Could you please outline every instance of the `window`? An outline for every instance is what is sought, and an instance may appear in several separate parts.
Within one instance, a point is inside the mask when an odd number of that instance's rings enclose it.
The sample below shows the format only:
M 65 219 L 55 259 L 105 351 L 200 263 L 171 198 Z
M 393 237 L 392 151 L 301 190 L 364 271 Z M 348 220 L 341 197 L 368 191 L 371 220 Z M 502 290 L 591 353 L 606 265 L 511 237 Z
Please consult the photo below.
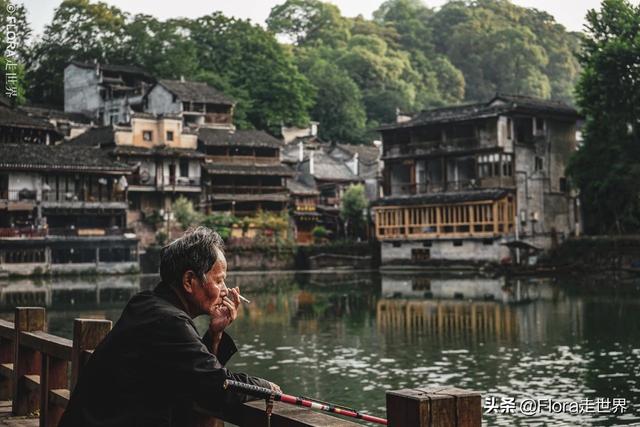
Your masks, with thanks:
M 145 130 L 147 131 L 143 131 L 143 140 L 146 141 L 152 141 L 153 139 L 153 132 L 151 131 Z
M 453 246 L 458 247 L 464 246 L 463 245 L 463 241 L 461 240 L 454 240 L 453 242 Z
M 560 192 L 567 192 L 568 190 L 567 178 L 566 177 L 563 177 L 559 178 L 559 188 Z
M 169 141 L 173 141 L 174 139 L 174 132 L 172 131 L 167 131 L 166 134 L 166 140 Z
M 509 118 L 507 118 L 507 139 L 510 140 L 512 139 L 512 120 Z
M 401 243 L 399 242 L 393 242 L 392 245 L 393 247 L 397 248 L 401 247 Z
M 535 159 L 535 171 L 539 171 L 543 170 L 543 161 L 542 157 L 538 156 L 536 156 Z
M 513 176 L 512 163 L 512 154 L 502 154 L 496 153 L 494 154 L 481 155 L 477 157 L 478 169 L 478 177 L 483 178 L 505 176 Z
M 535 117 L 535 126 L 536 134 L 541 134 L 544 132 L 545 122 L 543 118 L 541 118 L 537 117 L 536 119 Z
M 180 172 L 180 176 L 183 177 L 188 177 L 189 175 L 189 160 L 187 159 L 180 159 L 180 165 L 179 163 Z

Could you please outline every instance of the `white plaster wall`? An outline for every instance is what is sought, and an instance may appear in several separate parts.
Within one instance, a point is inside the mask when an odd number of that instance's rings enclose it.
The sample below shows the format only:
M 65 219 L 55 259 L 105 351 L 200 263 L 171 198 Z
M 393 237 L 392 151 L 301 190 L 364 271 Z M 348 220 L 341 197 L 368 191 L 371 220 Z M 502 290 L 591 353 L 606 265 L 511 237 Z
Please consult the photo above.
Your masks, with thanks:
M 102 105 L 102 100 L 99 93 L 98 78 L 93 69 L 84 69 L 71 64 L 64 70 L 64 108 L 65 112 L 77 112 L 85 114 L 91 117 L 97 117 L 97 113 Z
M 36 191 L 41 188 L 41 178 L 39 174 L 24 172 L 11 172 L 9 175 L 8 189 L 10 193 L 12 199 L 18 200 L 18 196 L 15 192 L 25 189 L 32 191 Z
M 429 249 L 431 259 L 436 260 L 469 261 L 489 261 L 498 262 L 502 259 L 509 256 L 509 251 L 507 247 L 501 244 L 505 240 L 494 240 L 491 245 L 485 245 L 482 240 L 464 240 L 462 246 L 454 246 L 453 240 L 434 240 L 431 247 L 425 247 L 421 241 L 411 242 L 402 242 L 400 247 L 394 247 L 392 243 L 384 241 L 381 245 L 381 258 L 383 264 L 400 260 L 409 262 L 412 258 L 412 249 Z
M 179 99 L 176 99 L 176 102 L 173 102 L 173 94 L 160 84 L 156 84 L 147 96 L 148 102 L 146 109 L 146 112 L 157 114 L 178 114 L 182 112 L 182 105 Z
M 189 172 L 189 178 L 199 178 L 201 175 L 201 169 L 200 162 L 196 160 L 190 160 L 189 165 L 189 169 L 188 174 Z

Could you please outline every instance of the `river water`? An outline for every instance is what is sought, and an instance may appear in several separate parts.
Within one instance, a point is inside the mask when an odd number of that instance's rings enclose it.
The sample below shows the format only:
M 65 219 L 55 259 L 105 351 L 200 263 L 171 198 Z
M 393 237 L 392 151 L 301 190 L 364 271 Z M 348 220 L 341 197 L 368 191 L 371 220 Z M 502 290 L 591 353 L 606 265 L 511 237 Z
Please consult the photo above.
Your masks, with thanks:
M 403 273 L 384 274 L 364 272 L 320 273 L 274 272 L 260 275 L 240 273 L 229 275 L 228 286 L 239 286 L 252 303 L 242 307 L 240 317 L 229 329 L 240 350 L 228 367 L 272 380 L 289 394 L 311 396 L 360 409 L 379 416 L 385 416 L 385 390 L 450 385 L 483 393 L 484 425 L 508 426 L 529 425 L 599 426 L 640 425 L 640 280 L 583 277 L 570 279 L 512 279 L 450 275 L 445 277 Z M 130 295 L 156 285 L 156 276 L 119 276 L 89 278 L 58 278 L 42 280 L 13 280 L 0 283 L 0 316 L 10 319 L 14 305 L 47 305 L 49 332 L 70 338 L 73 317 L 98 317 L 116 320 Z M 523 401 L 540 402 L 542 414 L 524 415 Z M 206 319 L 201 318 L 197 325 L 206 328 Z M 529 402 L 526 409 L 536 412 Z

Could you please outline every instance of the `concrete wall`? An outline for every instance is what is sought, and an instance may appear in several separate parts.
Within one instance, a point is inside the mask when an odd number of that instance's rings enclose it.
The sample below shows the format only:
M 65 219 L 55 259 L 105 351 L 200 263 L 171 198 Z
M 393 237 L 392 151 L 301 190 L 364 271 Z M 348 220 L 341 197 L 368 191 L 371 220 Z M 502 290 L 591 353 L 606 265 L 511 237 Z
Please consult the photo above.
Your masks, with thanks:
M 87 69 L 71 64 L 65 68 L 64 75 L 64 112 L 76 112 L 85 114 L 93 118 L 97 117 L 97 112 L 102 106 L 103 101 L 100 96 L 98 83 L 99 79 L 94 69 Z
M 182 112 L 182 104 L 179 99 L 174 100 L 174 95 L 160 84 L 156 84 L 148 94 L 147 97 L 148 102 L 146 110 L 147 112 L 155 114 L 178 114 Z
M 423 250 L 428 249 L 430 252 L 430 259 L 434 260 L 455 261 L 484 261 L 499 262 L 504 258 L 509 256 L 509 251 L 507 247 L 501 244 L 506 240 L 499 239 L 491 241 L 491 244 L 484 244 L 482 240 L 474 240 L 469 239 L 462 241 L 462 246 L 454 246 L 454 240 L 433 240 L 430 247 L 425 247 L 422 241 L 410 241 L 402 242 L 396 247 L 392 242 L 381 242 L 381 258 L 382 264 L 405 263 L 412 260 L 412 249 L 418 249 Z
M 131 121 L 131 140 L 123 137 L 122 139 L 116 138 L 116 143 L 123 145 L 131 145 L 139 147 L 150 148 L 161 145 L 172 148 L 193 149 L 197 149 L 197 135 L 193 134 L 183 134 L 182 120 L 175 118 L 162 118 L 158 119 L 135 117 Z M 149 131 L 153 134 L 150 141 L 144 140 L 144 132 Z M 167 140 L 167 131 L 173 132 L 173 141 Z

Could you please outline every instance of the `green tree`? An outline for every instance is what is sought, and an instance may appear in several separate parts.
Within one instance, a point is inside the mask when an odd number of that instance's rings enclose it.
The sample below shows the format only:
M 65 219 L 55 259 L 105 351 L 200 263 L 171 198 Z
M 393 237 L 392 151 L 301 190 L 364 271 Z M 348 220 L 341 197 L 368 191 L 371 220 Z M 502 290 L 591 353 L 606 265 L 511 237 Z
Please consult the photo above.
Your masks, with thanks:
M 36 43 L 30 55 L 33 59 L 28 70 L 27 77 L 30 83 L 29 98 L 34 101 L 62 105 L 64 101 L 63 74 L 66 66 L 71 60 L 88 61 L 96 60 L 103 63 L 126 63 L 122 48 L 126 35 L 127 15 L 119 9 L 102 2 L 92 3 L 88 0 L 64 0 L 55 11 L 52 23 L 46 26 L 42 39 Z
M 361 92 L 359 88 L 347 73 L 347 72 L 330 61 L 315 55 L 311 57 L 300 57 L 300 68 L 315 88 L 315 94 L 314 105 L 311 110 L 311 117 L 321 123 L 319 130 L 320 137 L 326 140 L 337 141 L 360 142 L 364 136 L 366 121 L 366 113 L 363 105 Z
M 344 44 L 349 37 L 349 28 L 348 21 L 342 17 L 338 7 L 330 3 L 317 0 L 286 0 L 283 4 L 273 7 L 266 21 L 268 30 L 276 34 L 286 36 L 298 45 L 323 44 L 333 46 Z
M 354 185 L 351 185 L 344 193 L 341 200 L 340 213 L 341 218 L 345 221 L 345 227 L 347 234 L 353 237 L 360 235 L 362 231 L 364 223 L 364 216 L 363 211 L 367 208 L 368 204 L 365 194 L 365 190 L 363 184 L 358 184 Z
M 575 155 L 570 166 L 570 172 L 579 189 L 588 233 L 637 233 L 640 229 L 640 16 L 640 8 L 625 0 L 603 0 L 600 10 L 590 10 L 587 15 L 587 31 L 580 60 L 583 68 L 577 88 L 578 104 L 586 118 L 584 130 L 584 144 Z
M 308 111 L 312 104 L 313 88 L 305 77 L 299 72 L 294 63 L 292 54 L 280 45 L 272 34 L 247 21 L 229 18 L 217 13 L 192 21 L 190 25 L 190 37 L 195 44 L 198 54 L 200 69 L 206 70 L 204 76 L 217 81 L 223 85 L 222 89 L 237 100 L 236 108 L 245 121 L 239 123 L 240 127 L 253 127 L 278 132 L 281 124 L 307 125 L 309 118 Z
M 151 74 L 159 78 L 176 79 L 183 77 L 191 79 L 199 72 L 198 54 L 197 47 L 186 35 L 188 33 L 189 21 L 182 19 L 172 19 L 161 21 L 149 15 L 136 15 L 126 26 L 124 30 L 126 34 L 122 48 L 127 63 L 139 65 Z

